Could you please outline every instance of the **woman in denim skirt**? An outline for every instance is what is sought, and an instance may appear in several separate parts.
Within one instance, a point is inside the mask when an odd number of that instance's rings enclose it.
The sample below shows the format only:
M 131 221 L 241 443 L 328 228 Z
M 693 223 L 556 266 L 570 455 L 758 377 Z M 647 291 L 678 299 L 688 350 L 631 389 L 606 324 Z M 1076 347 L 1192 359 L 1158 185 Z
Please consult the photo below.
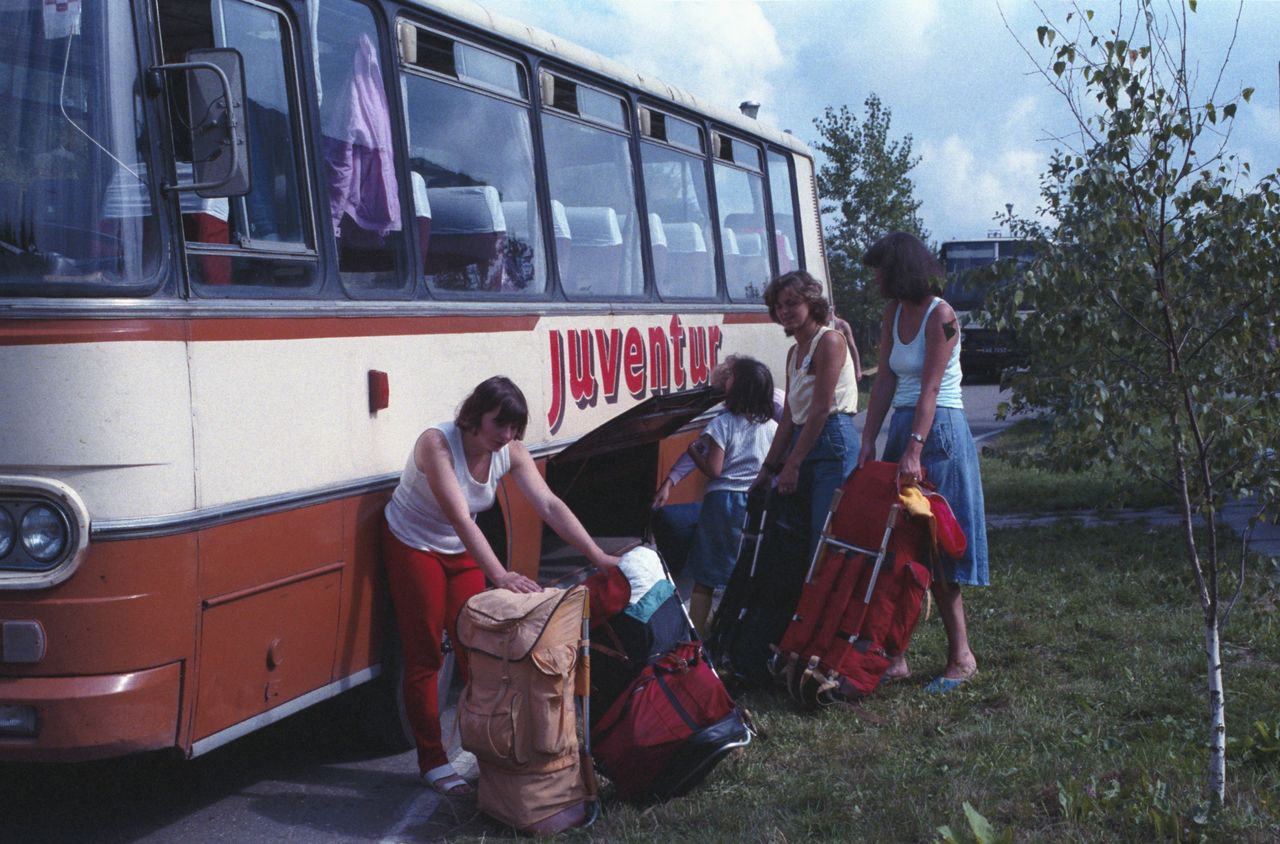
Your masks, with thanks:
M 944 574 L 931 585 L 948 639 L 947 666 L 925 687 L 928 692 L 945 692 L 954 689 L 977 673 L 977 661 L 970 647 L 960 586 L 985 586 L 989 584 L 987 545 L 983 497 L 977 452 L 964 412 L 961 392 L 960 333 L 954 309 L 938 295 L 944 271 L 927 247 L 911 234 L 893 233 L 879 239 L 863 257 L 863 264 L 874 269 L 881 293 L 887 301 L 883 314 L 880 341 L 882 360 L 873 384 L 857 463 L 874 459 L 876 438 L 891 407 L 892 412 L 883 460 L 898 463 L 898 486 L 917 484 L 923 474 L 947 500 L 967 538 L 967 547 L 961 559 L 943 558 Z M 905 654 L 898 654 L 884 677 L 891 680 L 909 676 Z

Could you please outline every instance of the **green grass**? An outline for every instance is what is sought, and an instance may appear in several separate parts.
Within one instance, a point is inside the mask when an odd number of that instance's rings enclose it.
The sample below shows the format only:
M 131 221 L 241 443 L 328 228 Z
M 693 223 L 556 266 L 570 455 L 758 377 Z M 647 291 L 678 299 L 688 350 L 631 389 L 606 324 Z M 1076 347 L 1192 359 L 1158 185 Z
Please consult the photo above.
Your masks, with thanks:
M 619 841 L 646 840 L 655 833 L 669 840 L 807 840 L 930 841 L 938 824 L 965 827 L 962 805 L 967 800 L 998 827 L 1016 830 L 1019 840 L 1149 840 L 1157 831 L 1148 817 L 1156 781 L 1167 785 L 1173 817 L 1192 832 L 1206 765 L 1201 624 L 1189 576 L 1185 576 L 1176 531 L 1060 528 L 993 532 L 991 543 L 994 588 L 967 593 L 968 616 L 982 672 L 967 690 L 941 698 L 924 695 L 922 685 L 941 664 L 946 641 L 937 617 L 921 625 L 912 650 L 915 679 L 888 688 L 859 707 L 816 714 L 798 714 L 785 697 L 753 694 L 746 702 L 770 733 L 691 797 L 650 811 L 614 808 L 597 834 Z M 1275 679 L 1280 668 L 1280 624 L 1260 583 L 1227 632 L 1229 734 L 1242 736 L 1252 721 L 1280 716 Z M 1274 840 L 1280 833 L 1280 759 L 1266 762 L 1234 760 L 1230 774 L 1231 806 L 1209 831 L 1231 840 Z M 1122 794 L 1104 811 L 1076 819 L 1062 817 L 1058 794 L 1087 793 L 1091 778 L 1119 780 Z
M 1037 420 L 1021 420 L 983 446 L 981 459 L 985 504 L 988 513 L 1041 513 L 1101 509 L 1166 507 L 1176 503 L 1174 492 L 1163 487 L 1137 479 L 1119 466 L 1069 473 L 1058 473 L 1022 466 L 1019 459 L 1031 453 L 1039 444 L 1045 424 Z
M 946 637 L 936 616 L 920 624 L 911 648 L 912 679 L 885 687 L 860 705 L 807 714 L 774 691 L 751 692 L 741 700 L 765 731 L 751 746 L 720 765 L 705 784 L 686 797 L 659 806 L 629 806 L 605 796 L 605 814 L 592 829 L 565 834 L 566 841 L 652 842 L 938 841 L 938 827 L 948 825 L 960 841 L 973 841 L 964 808 L 969 803 L 1000 833 L 1018 842 L 1277 841 L 1280 829 L 1280 562 L 1251 558 L 1244 590 L 1223 637 L 1229 750 L 1226 807 L 1206 816 L 1207 712 L 1202 618 L 1178 529 L 1137 525 L 1089 527 L 1071 524 L 989 531 L 993 587 L 965 591 L 970 636 L 981 666 L 977 678 L 946 697 L 925 695 L 922 687 L 943 664 Z M 1040 434 L 1035 424 L 1018 423 L 983 458 L 984 486 L 990 512 L 1042 512 L 1172 503 L 1113 472 L 1065 475 L 1014 468 L 1017 451 L 1032 447 Z M 457 832 L 483 840 L 494 828 L 475 821 Z M 1219 588 L 1228 597 L 1236 586 L 1232 574 L 1224 571 Z
M 970 841 L 963 805 L 967 802 L 1013 840 L 1086 842 L 1184 840 L 1265 842 L 1280 839 L 1280 753 L 1269 738 L 1229 753 L 1228 805 L 1214 817 L 1200 821 L 1208 759 L 1201 618 L 1175 529 L 1059 527 L 991 531 L 992 587 L 965 592 L 971 637 L 982 668 L 976 679 L 946 697 L 923 694 L 922 686 L 942 664 L 946 639 L 936 616 L 920 624 L 910 653 L 915 677 L 886 687 L 860 705 L 804 714 L 773 691 L 752 693 L 742 699 L 768 734 L 717 768 L 708 781 L 685 798 L 654 807 L 630 807 L 607 798 L 604 817 L 590 830 L 564 835 L 566 841 L 652 842 L 934 841 L 944 823 Z M 1280 716 L 1280 572 L 1271 561 L 1257 560 L 1225 637 L 1228 735 L 1244 738 L 1256 720 L 1273 725 Z

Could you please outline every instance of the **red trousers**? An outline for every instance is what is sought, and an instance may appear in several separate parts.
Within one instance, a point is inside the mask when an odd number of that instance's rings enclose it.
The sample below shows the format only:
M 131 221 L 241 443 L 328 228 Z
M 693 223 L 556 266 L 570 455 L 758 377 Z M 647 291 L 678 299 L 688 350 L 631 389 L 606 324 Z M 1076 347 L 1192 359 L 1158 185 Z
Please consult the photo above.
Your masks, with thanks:
M 404 668 L 403 695 L 407 714 L 416 742 L 420 771 L 424 773 L 449 762 L 442 740 L 439 712 L 437 676 L 442 663 L 442 632 L 447 628 L 451 642 L 457 643 L 455 624 L 461 607 L 465 601 L 485 588 L 484 575 L 469 554 L 445 555 L 411 548 L 395 537 L 384 522 L 383 527 L 384 559 L 396 617 Z M 461 649 L 454 647 L 459 668 L 465 676 L 465 657 Z

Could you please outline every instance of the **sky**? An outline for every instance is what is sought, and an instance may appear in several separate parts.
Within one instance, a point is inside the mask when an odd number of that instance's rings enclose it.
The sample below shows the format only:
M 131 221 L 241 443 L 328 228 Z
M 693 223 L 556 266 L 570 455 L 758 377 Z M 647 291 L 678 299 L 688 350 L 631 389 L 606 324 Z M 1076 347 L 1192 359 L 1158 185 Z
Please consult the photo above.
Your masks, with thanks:
M 1019 216 L 1035 216 L 1040 175 L 1072 125 L 1065 103 L 1038 72 L 1051 57 L 1036 41 L 1036 28 L 1046 20 L 1060 26 L 1072 5 L 1056 0 L 884 0 L 481 0 L 481 6 L 570 40 L 729 109 L 748 99 L 761 103 L 759 119 L 815 145 L 814 121 L 829 107 L 847 105 L 861 118 L 865 98 L 874 92 L 892 112 L 891 136 L 910 135 L 920 163 L 912 172 L 923 223 L 935 241 L 981 237 L 998 226 L 992 218 L 1010 202 Z M 1189 63 L 1207 100 L 1239 14 L 1239 30 L 1219 92 L 1255 88 L 1251 103 L 1240 105 L 1228 149 L 1251 163 L 1254 176 L 1280 168 L 1280 0 L 1246 0 L 1243 6 L 1224 0 L 1202 0 L 1190 18 Z M 1120 4 L 1111 0 L 1081 5 L 1095 10 L 1094 25 L 1113 20 Z

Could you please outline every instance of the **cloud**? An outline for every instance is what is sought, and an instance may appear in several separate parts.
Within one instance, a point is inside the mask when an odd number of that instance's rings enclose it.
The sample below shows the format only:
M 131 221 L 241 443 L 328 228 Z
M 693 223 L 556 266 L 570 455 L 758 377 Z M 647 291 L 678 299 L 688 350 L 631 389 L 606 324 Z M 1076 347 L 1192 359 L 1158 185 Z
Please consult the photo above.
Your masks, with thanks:
M 1039 175 L 1045 163 L 1042 153 L 1030 148 L 1008 148 L 989 153 L 976 152 L 971 144 L 956 134 L 950 134 L 940 142 L 925 139 L 919 143 L 920 164 L 913 174 L 922 204 L 921 213 L 926 221 L 943 221 L 946 227 L 932 231 L 935 238 L 942 240 L 965 236 L 996 227 L 992 217 L 1005 211 L 1005 205 L 1012 203 L 1016 214 L 1031 217 L 1038 202 Z
M 588 47 L 638 71 L 685 90 L 711 104 L 734 110 L 745 98 L 764 102 L 766 112 L 776 93 L 770 78 L 783 68 L 786 61 L 775 29 L 756 2 L 633 2 L 629 0 L 612 0 L 580 5 L 561 3 L 536 4 L 514 0 L 485 0 L 485 8 L 525 21 Z

